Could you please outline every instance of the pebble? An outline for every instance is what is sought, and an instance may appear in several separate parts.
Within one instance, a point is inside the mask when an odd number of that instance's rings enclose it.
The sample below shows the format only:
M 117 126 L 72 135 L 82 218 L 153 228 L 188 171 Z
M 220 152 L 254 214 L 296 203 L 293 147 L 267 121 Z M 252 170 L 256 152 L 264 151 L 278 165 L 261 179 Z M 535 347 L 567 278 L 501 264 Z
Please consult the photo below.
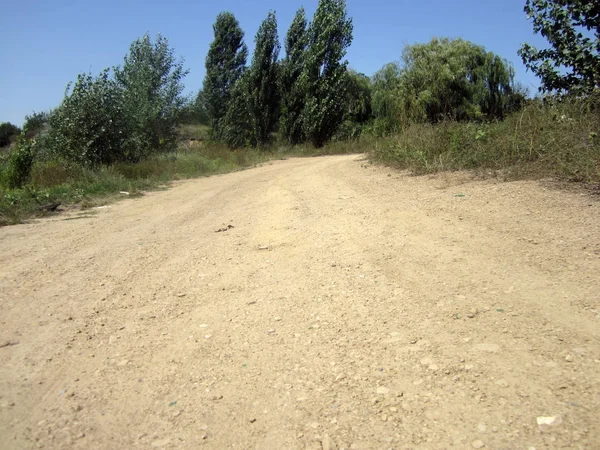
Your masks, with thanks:
M 482 423 L 478 425 L 478 428 L 479 432 L 483 432 L 482 433 L 486 432 L 487 428 L 488 427 L 484 424 Z
M 537 422 L 538 426 L 557 426 L 561 424 L 562 422 L 562 417 L 559 415 L 555 416 L 541 417 L 537 417 Z
M 573 362 L 573 358 L 570 354 L 566 356 L 565 359 L 566 362 Z
M 377 391 L 377 394 L 385 395 L 389 393 L 389 388 L 383 387 L 378 387 L 376 393 Z
M 471 443 L 472 447 L 476 449 L 480 449 L 484 447 L 486 445 L 480 440 L 476 440 Z
M 481 344 L 477 344 L 473 347 L 477 350 L 489 352 L 494 353 L 498 352 L 500 350 L 500 346 L 496 344 L 482 343 Z
M 153 447 L 158 448 L 167 446 L 170 443 L 170 439 L 168 438 L 164 439 L 158 440 L 152 442 L 151 445 Z

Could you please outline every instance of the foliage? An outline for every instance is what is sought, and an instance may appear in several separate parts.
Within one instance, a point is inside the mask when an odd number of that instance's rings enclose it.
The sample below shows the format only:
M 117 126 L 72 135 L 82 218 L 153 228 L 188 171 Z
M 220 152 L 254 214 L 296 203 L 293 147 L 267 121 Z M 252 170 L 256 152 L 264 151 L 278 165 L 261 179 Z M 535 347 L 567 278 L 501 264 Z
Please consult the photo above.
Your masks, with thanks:
M 77 162 L 83 166 L 96 166 L 123 160 L 136 160 L 138 155 L 124 153 L 125 142 L 128 131 L 128 123 L 124 113 L 123 96 L 123 91 L 116 81 L 109 76 L 109 70 L 105 69 L 99 76 L 93 78 L 91 74 L 80 74 L 73 85 L 69 84 L 65 93 L 65 97 L 59 107 L 49 117 L 50 131 L 48 137 L 48 145 L 55 154 L 68 160 Z
M 41 131 L 48 122 L 49 118 L 49 114 L 45 112 L 37 112 L 33 111 L 31 115 L 25 115 L 25 122 L 23 127 L 23 131 L 29 136 L 27 137 L 32 137 L 41 132 Z
M 286 56 L 281 63 L 280 76 L 281 105 L 280 126 L 280 132 L 282 136 L 289 144 L 294 145 L 301 143 L 305 138 L 301 117 L 305 98 L 300 79 L 304 66 L 305 54 L 307 47 L 307 23 L 304 8 L 300 8 L 296 13 L 292 23 L 286 35 L 285 44 Z
M 213 26 L 214 39 L 210 46 L 206 59 L 206 74 L 203 85 L 203 95 L 214 138 L 218 140 L 222 138 L 222 120 L 227 111 L 231 98 L 233 88 L 244 72 L 248 53 L 247 48 L 243 40 L 244 34 L 233 14 L 226 12 L 222 12 L 217 17 L 216 22 Z
M 277 61 L 280 49 L 277 31 L 277 21 L 274 12 L 269 12 L 267 17 L 260 26 L 255 39 L 255 49 L 250 67 L 248 71 L 248 77 L 247 81 L 249 90 L 248 105 L 253 127 L 253 133 L 259 146 L 267 145 L 271 140 L 271 135 L 277 125 L 279 109 L 278 71 L 279 67 Z
M 185 101 L 181 94 L 184 88 L 182 81 L 188 72 L 184 70 L 182 61 L 176 61 L 173 48 L 169 47 L 168 40 L 159 34 L 154 43 L 147 34 L 131 44 L 129 54 L 125 56 L 123 66 L 115 68 L 115 78 L 123 94 L 123 112 L 127 120 L 126 153 L 130 159 L 141 159 L 156 150 L 170 150 L 174 148 L 177 137 L 177 126 L 180 113 Z
M 20 133 L 21 131 L 18 127 L 13 124 L 8 122 L 0 123 L 0 147 L 4 147 L 10 144 L 12 138 Z
M 420 122 L 425 121 L 434 122 L 447 118 L 462 120 L 501 118 L 505 112 L 507 99 L 512 92 L 514 72 L 510 64 L 491 52 L 486 52 L 484 48 L 462 39 L 434 39 L 430 43 L 410 45 L 403 50 L 400 84 L 401 110 L 408 119 Z
M 341 61 L 352 41 L 352 20 L 347 17 L 345 0 L 320 0 L 308 33 L 308 46 L 302 78 L 303 91 L 307 94 L 302 116 L 305 133 L 315 147 L 322 147 L 336 132 L 344 117 L 344 103 L 346 88 L 347 61 Z
M 372 117 L 372 91 L 371 80 L 364 74 L 349 70 L 346 77 L 346 104 L 345 119 L 359 124 L 363 124 L 369 121 Z
M 551 48 L 540 50 L 528 44 L 523 44 L 518 53 L 528 69 L 541 78 L 540 91 L 547 92 L 586 94 L 600 88 L 600 2 L 585 0 L 527 0 L 524 10 L 529 19 L 533 19 L 533 28 L 535 33 L 539 33 L 547 39 Z
M 401 111 L 401 89 L 400 78 L 401 74 L 400 65 L 393 63 L 387 64 L 374 75 L 372 81 L 372 103 L 373 113 L 376 118 L 374 124 L 374 130 L 376 135 L 386 135 L 397 131 L 400 123 Z
M 179 119 L 180 124 L 196 124 L 209 125 L 209 120 L 206 111 L 203 92 L 201 90 L 196 94 L 187 96 L 183 105 L 180 110 Z
M 245 72 L 233 87 L 228 108 L 222 120 L 221 138 L 229 147 L 233 148 L 254 147 L 257 143 L 254 125 L 250 108 L 250 104 L 249 100 L 251 96 L 250 81 L 249 72 Z
M 17 138 L 16 145 L 11 152 L 3 174 L 3 185 L 10 189 L 20 188 L 28 179 L 34 162 L 36 150 L 36 141 L 27 139 L 24 132 Z

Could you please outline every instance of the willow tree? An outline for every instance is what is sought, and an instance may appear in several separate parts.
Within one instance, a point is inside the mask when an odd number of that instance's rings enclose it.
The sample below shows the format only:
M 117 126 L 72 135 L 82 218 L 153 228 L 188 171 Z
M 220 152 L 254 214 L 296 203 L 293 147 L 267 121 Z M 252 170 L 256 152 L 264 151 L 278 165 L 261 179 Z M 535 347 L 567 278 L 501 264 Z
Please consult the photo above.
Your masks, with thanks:
M 514 71 L 510 63 L 480 46 L 461 39 L 435 39 L 428 43 L 411 45 L 404 48 L 400 69 L 400 98 L 402 111 L 410 120 L 435 122 L 447 118 L 459 120 L 493 118 L 501 117 L 513 90 Z

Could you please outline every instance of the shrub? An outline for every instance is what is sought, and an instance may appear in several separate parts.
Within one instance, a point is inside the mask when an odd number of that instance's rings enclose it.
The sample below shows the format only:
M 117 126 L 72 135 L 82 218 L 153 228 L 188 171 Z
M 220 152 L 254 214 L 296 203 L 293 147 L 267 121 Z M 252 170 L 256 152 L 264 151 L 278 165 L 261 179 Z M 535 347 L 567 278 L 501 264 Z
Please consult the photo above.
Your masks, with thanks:
M 23 130 L 29 138 L 34 137 L 37 133 L 38 135 L 47 123 L 49 118 L 49 114 L 45 112 L 40 112 L 36 113 L 35 111 L 30 115 L 26 115 Z
M 18 127 L 9 122 L 5 122 L 0 124 L 0 147 L 4 147 L 9 145 L 14 137 L 22 131 Z
M 102 164 L 108 164 L 122 160 L 136 160 L 139 156 L 134 152 L 124 153 L 124 142 L 127 136 L 127 123 L 123 111 L 123 95 L 122 90 L 110 76 L 107 68 L 96 78 L 89 74 L 80 74 L 72 87 L 68 86 L 62 103 L 51 115 L 49 120 L 50 128 L 48 143 L 52 151 L 57 155 L 85 166 L 93 167 Z
M 4 172 L 3 183 L 7 188 L 12 189 L 19 188 L 28 181 L 35 158 L 35 153 L 36 141 L 27 139 L 23 133 L 17 140 L 16 146 L 12 151 L 10 155 Z

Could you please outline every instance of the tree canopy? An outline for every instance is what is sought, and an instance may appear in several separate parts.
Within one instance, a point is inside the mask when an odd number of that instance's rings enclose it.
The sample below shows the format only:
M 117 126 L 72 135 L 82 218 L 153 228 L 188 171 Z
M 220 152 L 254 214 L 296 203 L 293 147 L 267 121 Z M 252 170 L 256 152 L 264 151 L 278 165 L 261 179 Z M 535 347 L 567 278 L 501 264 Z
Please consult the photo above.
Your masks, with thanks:
M 548 40 L 550 48 L 540 50 L 526 43 L 520 48 L 519 53 L 526 67 L 541 79 L 540 91 L 547 92 L 587 94 L 600 88 L 600 2 L 587 0 L 527 0 L 524 10 L 533 22 L 534 32 L 540 34 Z

